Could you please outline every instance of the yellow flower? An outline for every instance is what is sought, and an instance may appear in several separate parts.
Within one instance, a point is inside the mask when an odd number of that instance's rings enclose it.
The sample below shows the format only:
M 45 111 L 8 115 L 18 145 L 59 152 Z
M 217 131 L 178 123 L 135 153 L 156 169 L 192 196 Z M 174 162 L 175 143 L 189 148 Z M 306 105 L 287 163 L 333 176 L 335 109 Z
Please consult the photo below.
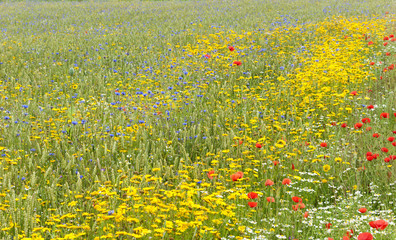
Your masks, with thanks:
M 326 172 L 327 172 L 331 169 L 330 165 L 327 165 L 327 164 L 323 166 L 323 170 Z
M 338 157 L 334 159 L 336 161 L 334 162 L 341 163 L 342 161 L 342 159 Z

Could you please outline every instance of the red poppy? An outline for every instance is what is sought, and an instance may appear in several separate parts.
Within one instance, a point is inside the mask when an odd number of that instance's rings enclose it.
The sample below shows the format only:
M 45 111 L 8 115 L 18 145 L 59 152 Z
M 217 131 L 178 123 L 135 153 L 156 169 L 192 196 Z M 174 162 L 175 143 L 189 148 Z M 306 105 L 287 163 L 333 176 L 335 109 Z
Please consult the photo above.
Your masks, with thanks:
M 343 128 L 346 128 L 348 126 L 346 125 L 348 124 L 345 123 L 341 124 L 342 129 Z
M 364 213 L 368 210 L 365 208 L 360 208 L 358 211 L 361 213 Z
M 231 177 L 232 181 L 237 181 L 239 179 L 243 178 L 243 172 L 239 171 L 239 172 L 232 174 Z
M 380 114 L 380 118 L 389 118 L 389 113 L 386 113 L 384 112 Z
M 275 202 L 275 199 L 272 197 L 268 197 L 266 198 L 267 202 Z
M 301 209 L 304 209 L 305 208 L 305 204 L 302 202 L 300 202 L 296 204 L 297 207 Z
M 391 159 L 388 157 L 387 157 L 383 160 L 388 163 L 388 161 L 389 163 Z
M 388 52 L 386 52 L 386 56 L 390 56 L 391 54 Z
M 386 35 L 383 40 L 385 40 L 383 41 L 389 40 L 389 39 Z
M 343 240 L 350 240 L 350 237 L 352 237 L 353 231 L 351 228 L 349 231 L 348 229 L 343 237 Z
M 247 195 L 249 199 L 256 199 L 258 196 L 258 194 L 254 192 L 249 192 Z
M 355 129 L 358 129 L 362 127 L 363 125 L 363 124 L 359 122 L 360 123 L 356 123 L 354 126 Z
M 292 166 L 292 170 L 295 170 L 295 167 L 293 163 Z
M 330 229 L 330 228 L 332 224 L 330 223 L 325 224 L 326 228 L 329 229 Z
M 368 232 L 366 232 L 359 234 L 359 235 L 357 239 L 358 240 L 373 240 L 373 236 L 372 234 Z
M 372 128 L 371 127 L 367 127 L 366 130 L 366 131 L 370 131 Z
M 230 51 L 234 51 L 236 49 L 232 46 L 228 46 L 228 48 Z
M 392 160 L 396 160 L 396 155 L 391 155 L 388 157 Z
M 372 156 L 374 154 L 372 152 L 368 152 L 367 151 L 366 156 Z
M 256 207 L 257 206 L 257 202 L 248 202 L 248 205 L 252 208 Z
M 296 205 L 292 205 L 292 209 L 295 211 L 299 211 L 297 210 L 305 208 L 305 204 L 301 202 L 297 203 Z
M 396 134 L 396 131 L 392 131 L 393 134 Z
M 293 199 L 292 200 L 297 203 L 302 202 L 302 198 L 295 196 L 291 198 Z
M 273 161 L 274 166 L 276 166 L 280 163 L 278 161 Z
M 208 172 L 207 175 L 209 179 L 213 179 L 212 173 L 213 175 L 215 172 L 216 171 L 212 170 Z
M 373 221 L 369 222 L 369 225 L 373 228 L 374 228 L 378 230 L 383 230 L 388 226 L 388 222 L 387 222 L 383 220 L 375 220 L 377 221 Z
M 328 240 L 335 240 L 333 238 L 329 237 L 328 236 Z
M 211 58 L 211 56 L 207 54 L 206 53 L 205 58 L 207 58 L 207 59 Z
M 389 38 L 393 38 L 394 36 L 392 33 L 389 37 Z
M 374 65 L 375 63 L 374 62 L 370 62 L 370 65 Z
M 396 139 L 393 137 L 389 137 L 387 140 L 391 142 L 392 142 Z
M 274 183 L 272 180 L 268 179 L 267 179 L 265 183 L 265 186 L 272 186 Z
M 232 181 L 237 181 L 239 178 L 239 176 L 235 174 L 232 174 L 230 177 Z
M 388 44 L 388 42 L 384 42 L 383 45 L 383 46 L 387 46 Z
M 374 132 L 373 137 L 378 138 L 379 138 L 380 134 L 376 133 L 375 134 Z
M 373 109 L 375 107 L 373 105 L 369 105 L 368 107 L 367 105 L 367 109 Z
M 368 45 L 370 45 L 374 44 L 371 40 L 370 42 L 369 40 Z
M 365 158 L 369 161 L 371 161 L 375 158 L 372 156 L 368 156 Z
M 392 142 L 392 145 L 395 146 L 396 146 L 396 142 Z
M 363 118 L 362 121 L 364 123 L 369 123 L 372 121 L 368 118 Z
M 255 147 L 256 145 L 256 148 L 262 148 L 262 145 L 260 143 L 256 143 Z
M 395 117 L 396 117 L 396 113 L 393 113 Z
M 323 142 L 319 145 L 322 147 L 327 147 L 327 143 L 325 142 Z
M 239 66 L 242 64 L 240 61 L 234 61 L 233 64 Z
M 357 95 L 357 91 L 353 91 L 349 94 L 352 95 L 354 96 Z
M 291 180 L 292 179 L 287 178 L 283 179 L 282 183 L 283 185 L 287 185 L 291 184 Z
M 379 157 L 379 154 L 373 154 L 373 158 L 376 159 Z
M 303 216 L 305 217 L 303 218 L 307 218 L 309 216 L 309 212 L 307 211 L 306 211 Z
M 381 151 L 387 153 L 389 150 L 387 148 L 383 147 L 382 149 L 381 147 Z

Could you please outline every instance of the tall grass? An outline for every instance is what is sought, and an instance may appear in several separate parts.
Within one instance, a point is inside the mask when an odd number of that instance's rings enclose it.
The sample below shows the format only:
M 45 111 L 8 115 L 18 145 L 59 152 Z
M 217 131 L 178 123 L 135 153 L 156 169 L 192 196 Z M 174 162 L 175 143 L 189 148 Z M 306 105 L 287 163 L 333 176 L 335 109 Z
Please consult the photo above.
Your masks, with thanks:
M 396 119 L 395 76 L 392 65 L 395 61 L 395 43 L 389 35 L 395 34 L 394 7 L 389 1 L 256 1 L 110 2 L 10 2 L 0 4 L 0 161 L 0 236 L 4 239 L 103 239 L 153 238 L 158 239 L 321 239 L 329 237 L 337 239 L 353 234 L 352 239 L 364 232 L 371 232 L 376 239 L 394 239 L 394 167 Z M 372 229 L 368 222 L 383 219 L 391 224 L 383 231 Z M 358 212 L 363 207 L 368 208 L 366 213 Z

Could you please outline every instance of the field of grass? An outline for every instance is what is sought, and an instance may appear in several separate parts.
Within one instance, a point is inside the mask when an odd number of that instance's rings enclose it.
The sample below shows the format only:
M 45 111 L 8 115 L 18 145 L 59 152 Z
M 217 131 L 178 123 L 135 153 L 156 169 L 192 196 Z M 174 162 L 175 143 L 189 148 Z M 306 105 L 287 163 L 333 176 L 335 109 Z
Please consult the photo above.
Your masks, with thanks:
M 290 0 L 286 1 L 243 0 L 237 1 L 49 2 L 0 2 L 0 239 L 289 239 L 396 240 L 395 214 L 396 176 L 396 69 L 396 5 L 387 0 L 366 1 L 350 0 Z

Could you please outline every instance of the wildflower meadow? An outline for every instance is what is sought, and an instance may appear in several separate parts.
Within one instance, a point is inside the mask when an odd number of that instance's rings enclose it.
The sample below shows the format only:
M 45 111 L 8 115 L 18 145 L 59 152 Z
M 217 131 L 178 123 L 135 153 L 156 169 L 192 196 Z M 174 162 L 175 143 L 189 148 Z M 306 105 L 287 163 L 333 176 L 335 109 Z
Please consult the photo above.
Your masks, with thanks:
M 157 239 L 180 240 L 216 239 L 359 240 L 396 240 L 396 72 L 396 3 L 388 0 L 241 0 L 197 1 L 33 1 L 0 2 L 0 239 Z

